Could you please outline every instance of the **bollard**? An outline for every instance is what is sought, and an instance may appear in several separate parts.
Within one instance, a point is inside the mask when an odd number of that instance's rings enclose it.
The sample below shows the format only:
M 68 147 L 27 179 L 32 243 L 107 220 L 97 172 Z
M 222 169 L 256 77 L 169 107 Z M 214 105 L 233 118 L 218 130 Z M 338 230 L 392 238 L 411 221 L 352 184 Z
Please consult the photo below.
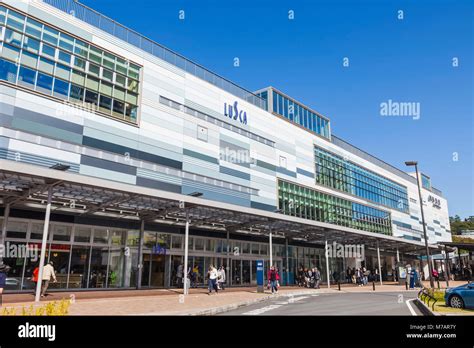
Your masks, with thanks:
M 438 277 L 437 282 L 438 289 L 440 289 L 440 284 L 439 279 Z
M 374 284 L 372 284 L 373 286 L 373 291 L 375 291 L 375 281 L 371 282 Z
M 338 282 L 338 291 L 341 291 L 341 287 L 339 279 Z
M 407 291 L 408 289 L 408 283 L 406 280 L 405 285 Z

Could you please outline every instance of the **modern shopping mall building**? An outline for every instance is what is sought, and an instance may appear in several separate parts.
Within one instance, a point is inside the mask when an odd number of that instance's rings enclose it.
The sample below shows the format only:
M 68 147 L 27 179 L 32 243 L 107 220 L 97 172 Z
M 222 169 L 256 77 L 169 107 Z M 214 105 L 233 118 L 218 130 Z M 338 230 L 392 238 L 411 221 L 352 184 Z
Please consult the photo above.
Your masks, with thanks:
M 176 286 L 176 270 L 183 261 L 185 226 L 189 226 L 189 265 L 199 271 L 198 283 L 205 284 L 204 274 L 210 264 L 226 266 L 230 285 L 256 284 L 256 260 L 264 259 L 268 267 L 270 255 L 282 274 L 283 283 L 293 283 L 297 268 L 319 266 L 325 281 L 328 273 L 363 264 L 369 268 L 379 268 L 377 252 L 381 254 L 381 274 L 390 273 L 396 262 L 415 262 L 425 251 L 416 176 L 400 170 L 335 136 L 330 119 L 271 86 L 252 93 L 73 0 L 14 1 L 2 0 L 0 4 L 0 185 L 2 238 L 6 246 L 41 246 L 44 232 L 48 233 L 45 259 L 54 261 L 58 276 L 57 288 L 78 289 L 156 287 Z M 431 186 L 430 178 L 423 174 L 421 180 L 428 241 L 434 251 L 436 242 L 451 240 L 447 202 L 440 191 Z M 4 255 L 4 262 L 11 266 L 9 289 L 26 289 L 37 261 L 29 257 L 10 257 Z M 365 246 L 365 257 L 325 257 L 325 242 Z

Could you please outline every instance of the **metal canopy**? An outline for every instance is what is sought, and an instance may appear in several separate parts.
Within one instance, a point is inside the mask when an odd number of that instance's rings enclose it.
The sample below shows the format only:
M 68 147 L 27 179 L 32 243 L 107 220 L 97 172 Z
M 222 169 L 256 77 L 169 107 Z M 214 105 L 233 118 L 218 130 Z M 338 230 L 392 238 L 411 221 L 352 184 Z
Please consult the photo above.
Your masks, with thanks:
M 309 242 L 323 247 L 326 240 L 330 243 L 336 242 L 342 244 L 363 244 L 369 249 L 376 248 L 378 242 L 382 251 L 394 253 L 398 250 L 406 254 L 420 255 L 424 248 L 423 243 L 385 235 L 300 218 L 277 213 L 212 201 L 200 198 L 100 179 L 7 160 L 0 160 L 0 197 L 3 204 L 25 209 L 44 210 L 48 189 L 52 187 L 52 212 L 87 216 L 104 217 L 164 224 L 184 226 L 187 214 L 193 227 L 247 234 L 267 236 L 272 232 L 273 238 L 287 238 Z M 438 248 L 435 244 L 430 248 Z

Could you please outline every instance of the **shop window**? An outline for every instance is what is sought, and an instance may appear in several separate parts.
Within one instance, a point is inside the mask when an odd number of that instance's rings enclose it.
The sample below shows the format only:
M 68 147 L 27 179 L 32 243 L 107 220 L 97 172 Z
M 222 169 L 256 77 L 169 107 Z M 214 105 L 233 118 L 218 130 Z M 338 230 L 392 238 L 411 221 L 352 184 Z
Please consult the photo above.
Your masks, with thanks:
M 26 235 L 28 227 L 28 223 L 24 222 L 8 221 L 7 224 L 7 231 L 6 236 L 7 238 L 26 239 Z
M 253 243 L 251 245 L 251 253 L 254 254 L 259 254 L 259 244 Z
M 72 248 L 70 264 L 69 278 L 68 283 L 68 288 L 72 289 L 77 288 L 87 288 L 87 278 L 89 258 L 90 247 L 82 246 L 75 246 L 75 244 Z
M 125 243 L 125 233 L 127 233 L 123 230 L 115 229 L 111 231 L 111 244 L 114 245 L 124 245 Z
M 30 236 L 30 240 L 42 240 L 43 236 L 44 224 L 40 223 L 32 223 L 31 228 Z
M 51 226 L 51 230 L 53 237 L 53 241 L 65 241 L 69 242 L 71 239 L 71 227 L 66 225 L 53 225 Z
M 105 228 L 94 228 L 93 241 L 93 243 L 100 244 L 108 244 L 109 236 L 109 230 Z
M 182 249 L 183 243 L 183 237 L 181 236 L 173 235 L 171 239 L 171 248 L 174 249 Z
M 108 248 L 101 248 L 93 247 L 91 251 L 90 272 L 89 284 L 89 288 L 103 288 L 106 286 L 107 274 L 107 269 L 109 254 Z
M 91 239 L 92 232 L 92 228 L 88 227 L 76 226 L 74 230 L 74 242 L 78 242 L 89 243 Z
M 200 238 L 196 238 L 195 241 L 195 250 L 199 251 L 203 251 L 204 249 L 204 239 Z
M 24 267 L 25 259 L 24 257 L 4 257 L 2 262 L 11 268 L 8 273 L 8 280 L 5 286 L 4 290 L 33 290 L 35 285 L 31 281 L 25 280 L 23 286 L 22 285 L 23 271 Z M 20 243 L 8 241 L 5 247 L 13 251 L 13 249 L 20 250 L 26 248 L 26 243 Z

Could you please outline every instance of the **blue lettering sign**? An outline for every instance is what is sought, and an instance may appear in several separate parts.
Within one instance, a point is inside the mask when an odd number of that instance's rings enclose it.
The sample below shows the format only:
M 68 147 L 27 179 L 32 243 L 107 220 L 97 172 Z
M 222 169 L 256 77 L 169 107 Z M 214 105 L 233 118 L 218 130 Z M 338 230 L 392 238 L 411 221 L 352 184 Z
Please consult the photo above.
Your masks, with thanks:
M 229 118 L 233 120 L 237 120 L 241 123 L 246 125 L 247 123 L 247 114 L 245 111 L 241 110 L 239 111 L 238 107 L 238 103 L 236 100 L 233 105 L 225 103 L 224 104 L 224 115 Z

